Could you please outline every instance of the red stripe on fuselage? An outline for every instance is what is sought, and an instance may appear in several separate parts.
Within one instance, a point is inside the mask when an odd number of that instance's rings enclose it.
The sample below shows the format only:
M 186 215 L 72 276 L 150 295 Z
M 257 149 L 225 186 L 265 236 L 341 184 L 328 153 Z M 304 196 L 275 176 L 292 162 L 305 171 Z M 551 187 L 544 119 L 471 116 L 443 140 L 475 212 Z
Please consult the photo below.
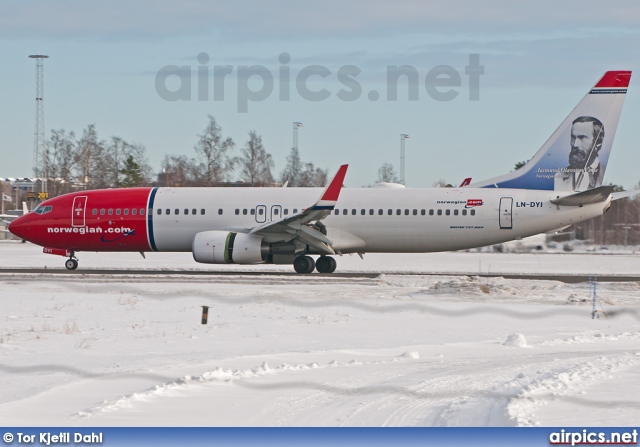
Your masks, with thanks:
M 51 211 L 44 214 L 30 213 L 14 221 L 11 230 L 16 235 L 41 246 L 79 251 L 150 251 L 147 234 L 148 200 L 152 188 L 131 188 L 123 189 L 85 191 L 63 195 L 43 202 L 40 206 L 52 206 Z M 84 208 L 82 215 L 78 211 L 81 203 Z

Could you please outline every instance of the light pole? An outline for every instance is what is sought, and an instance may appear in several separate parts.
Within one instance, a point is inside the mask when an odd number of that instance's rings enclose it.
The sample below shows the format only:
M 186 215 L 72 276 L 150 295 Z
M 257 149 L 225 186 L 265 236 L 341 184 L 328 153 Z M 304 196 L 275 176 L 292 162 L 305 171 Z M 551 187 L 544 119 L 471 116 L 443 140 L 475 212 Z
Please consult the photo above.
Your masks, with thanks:
M 298 128 L 303 126 L 303 123 L 299 122 L 293 122 L 293 148 L 297 150 L 298 150 Z
M 407 134 L 401 134 L 401 143 L 400 170 L 400 183 L 404 185 L 405 185 L 405 140 L 411 137 Z
M 44 121 L 44 108 L 43 104 L 44 96 L 44 80 L 43 63 L 44 59 L 49 58 L 49 55 L 35 54 L 28 57 L 36 60 L 36 119 L 34 137 L 34 173 L 36 180 L 40 179 L 42 192 L 47 192 L 48 174 L 48 162 L 46 154 L 46 147 Z

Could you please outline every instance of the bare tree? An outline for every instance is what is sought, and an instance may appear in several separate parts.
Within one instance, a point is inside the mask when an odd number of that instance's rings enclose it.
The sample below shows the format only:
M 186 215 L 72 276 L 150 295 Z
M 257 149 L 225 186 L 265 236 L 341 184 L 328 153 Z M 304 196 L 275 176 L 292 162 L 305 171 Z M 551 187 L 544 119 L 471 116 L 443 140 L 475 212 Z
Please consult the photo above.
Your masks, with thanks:
M 84 129 L 81 137 L 76 146 L 76 178 L 82 184 L 84 189 L 94 189 L 99 182 L 101 174 L 96 167 L 97 162 L 101 157 L 104 150 L 104 145 L 98 139 L 94 123 Z
M 378 170 L 378 177 L 377 182 L 380 183 L 384 182 L 391 183 L 398 183 L 398 178 L 394 168 L 392 164 L 388 163 L 384 163 Z
M 160 186 L 170 186 L 174 187 L 191 186 L 196 186 L 200 183 L 199 174 L 201 170 L 198 165 L 198 163 L 194 158 L 190 159 L 184 155 L 165 155 L 162 164 L 162 173 L 160 179 Z
M 287 159 L 287 164 L 281 175 L 281 183 L 288 182 L 288 186 L 296 187 L 325 186 L 328 180 L 328 170 L 320 168 L 316 168 L 313 163 L 301 161 L 298 149 L 293 147 Z
M 51 136 L 47 144 L 45 156 L 45 163 L 46 169 L 45 176 L 48 183 L 48 190 L 52 196 L 70 192 L 72 188 L 73 172 L 75 167 L 76 159 L 75 147 L 76 149 L 75 134 L 72 132 L 67 133 L 64 129 L 51 131 Z
M 204 132 L 198 136 L 198 141 L 195 147 L 196 153 L 202 158 L 204 165 L 204 173 L 205 186 L 211 186 L 214 182 L 218 182 L 227 180 L 234 169 L 236 160 L 228 154 L 234 147 L 234 141 L 230 138 L 223 139 L 220 127 L 213 116 L 209 115 L 209 122 Z
M 89 178 L 88 189 L 103 189 L 113 187 L 113 175 L 112 171 L 113 167 L 113 157 L 105 143 L 101 142 L 97 145 L 93 147 L 94 151 L 91 155 L 91 164 Z
M 143 145 L 130 143 L 118 136 L 112 136 L 110 142 L 106 147 L 102 155 L 103 160 L 100 162 L 101 168 L 106 169 L 106 175 L 109 187 L 119 187 L 124 186 L 124 180 L 122 172 L 130 156 L 133 162 L 139 167 L 142 178 L 140 184 L 146 184 L 150 182 L 152 169 L 147 161 L 146 154 L 146 149 Z
M 309 162 L 304 164 L 305 169 L 301 172 L 298 186 L 307 187 L 319 187 L 326 186 L 328 178 L 328 171 L 320 168 L 316 168 L 313 163 Z
M 281 174 L 281 181 L 283 184 L 288 181 L 288 186 L 295 187 L 300 185 L 300 179 L 302 171 L 302 164 L 299 153 L 298 148 L 292 148 L 290 153 L 287 157 L 287 163 L 284 170 Z
M 267 185 L 273 182 L 271 170 L 275 165 L 270 154 L 266 152 L 260 136 L 253 130 L 249 132 L 249 139 L 246 143 L 238 160 L 242 170 L 242 175 L 250 182 L 252 186 L 259 185 Z
M 123 167 L 123 164 L 128 155 L 129 149 L 129 144 L 120 137 L 116 136 L 112 136 L 109 145 L 107 146 L 107 150 L 109 157 L 109 163 L 110 165 L 108 169 L 109 180 L 110 186 L 119 187 L 121 183 L 121 171 Z

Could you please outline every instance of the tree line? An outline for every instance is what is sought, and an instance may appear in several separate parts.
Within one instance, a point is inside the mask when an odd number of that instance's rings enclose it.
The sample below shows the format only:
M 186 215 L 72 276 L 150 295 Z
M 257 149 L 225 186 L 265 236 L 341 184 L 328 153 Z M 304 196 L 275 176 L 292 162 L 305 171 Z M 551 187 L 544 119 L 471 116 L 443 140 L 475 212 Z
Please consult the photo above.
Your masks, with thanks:
M 328 170 L 317 167 L 311 162 L 302 161 L 297 148 L 292 148 L 286 160 L 286 166 L 278 177 L 274 173 L 273 157 L 267 151 L 260 135 L 254 130 L 249 131 L 247 139 L 238 154 L 233 153 L 236 145 L 232 138 L 223 136 L 221 127 L 213 116 L 208 116 L 208 122 L 203 132 L 197 135 L 193 156 L 171 154 L 165 155 L 161 165 L 161 172 L 158 176 L 158 186 L 220 186 L 236 179 L 252 186 L 275 186 L 286 183 L 290 187 L 305 186 L 326 186 L 328 179 Z M 95 124 L 86 126 L 79 138 L 74 133 L 61 129 L 52 131 L 41 156 L 39 177 L 45 179 L 50 197 L 81 189 L 97 189 L 153 185 L 155 181 L 154 171 L 148 162 L 145 145 L 130 142 L 115 135 L 105 140 L 99 139 Z

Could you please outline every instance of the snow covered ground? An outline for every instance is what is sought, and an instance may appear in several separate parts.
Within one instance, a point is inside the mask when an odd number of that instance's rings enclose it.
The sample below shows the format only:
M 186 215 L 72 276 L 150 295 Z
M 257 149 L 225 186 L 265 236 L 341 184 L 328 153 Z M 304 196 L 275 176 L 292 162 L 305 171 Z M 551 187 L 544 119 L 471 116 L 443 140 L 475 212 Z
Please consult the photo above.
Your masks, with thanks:
M 635 425 L 640 418 L 640 282 L 598 283 L 600 318 L 591 320 L 591 293 L 587 284 L 461 276 L 454 273 L 526 273 L 639 274 L 640 256 L 630 253 L 586 254 L 524 254 L 450 253 L 415 255 L 369 255 L 338 258 L 339 272 L 385 272 L 377 278 L 347 278 L 319 276 L 174 275 L 82 275 L 82 269 L 110 268 L 235 271 L 293 271 L 289 266 L 211 266 L 194 263 L 189 254 L 124 254 L 81 253 L 79 271 L 66 275 L 0 274 L 2 297 L 0 308 L 0 426 L 566 426 Z M 44 267 L 63 270 L 63 258 L 45 255 L 34 245 L 0 242 L 0 267 Z M 201 306 L 210 306 L 208 325 L 200 324 Z M 439 276 L 425 276 L 418 273 L 437 272 Z

